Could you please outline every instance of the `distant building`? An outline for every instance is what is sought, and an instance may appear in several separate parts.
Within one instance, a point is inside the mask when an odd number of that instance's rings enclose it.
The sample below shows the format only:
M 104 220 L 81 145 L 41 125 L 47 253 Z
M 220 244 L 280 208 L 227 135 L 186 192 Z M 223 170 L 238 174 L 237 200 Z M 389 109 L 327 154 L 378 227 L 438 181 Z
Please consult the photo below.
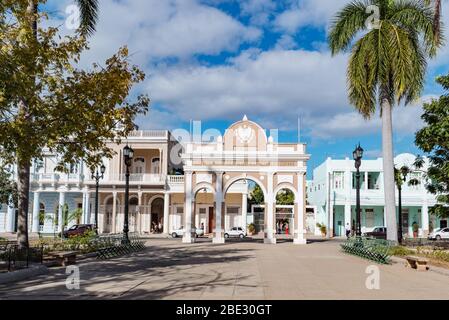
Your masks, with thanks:
M 345 232 L 345 226 L 348 222 L 355 229 L 356 183 L 354 161 L 349 159 L 339 160 L 329 158 L 313 171 L 313 180 L 307 182 L 307 197 L 309 205 L 316 207 L 316 223 L 323 223 L 330 228 L 331 234 L 335 236 L 343 236 Z M 436 204 L 436 197 L 426 191 L 423 173 L 427 170 L 428 164 L 428 159 L 422 171 L 413 171 L 409 176 L 407 181 L 402 188 L 402 216 L 404 236 L 413 237 L 413 224 L 417 223 L 419 227 L 419 237 L 425 237 L 433 228 L 447 227 L 447 219 L 440 219 L 429 214 L 429 208 Z M 362 160 L 361 171 L 361 217 L 362 233 L 376 226 L 385 226 L 383 172 L 382 157 L 375 160 Z M 411 154 L 400 154 L 394 159 L 395 165 L 399 168 L 405 165 L 411 167 L 416 157 Z M 410 179 L 417 179 L 420 183 L 416 186 L 410 186 L 408 183 Z M 396 201 L 398 201 L 398 192 L 396 187 Z

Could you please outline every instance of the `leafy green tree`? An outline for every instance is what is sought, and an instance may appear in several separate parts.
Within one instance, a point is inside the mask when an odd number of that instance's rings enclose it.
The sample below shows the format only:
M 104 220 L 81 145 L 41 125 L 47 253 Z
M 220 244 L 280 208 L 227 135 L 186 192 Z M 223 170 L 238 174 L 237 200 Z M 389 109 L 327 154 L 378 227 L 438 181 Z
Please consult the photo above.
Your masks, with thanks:
M 287 189 L 283 189 L 279 191 L 276 196 L 276 204 L 279 205 L 294 205 L 294 199 L 295 201 L 294 194 L 291 190 Z
M 438 48 L 442 43 L 442 37 L 434 32 L 433 24 L 434 20 L 434 9 L 420 1 L 405 0 L 401 1 L 387 0 L 367 0 L 365 1 L 354 1 L 344 7 L 336 16 L 331 28 L 328 41 L 333 54 L 350 50 L 351 54 L 347 71 L 349 100 L 366 119 L 372 118 L 375 113 L 379 104 L 382 121 L 382 137 L 385 207 L 387 219 L 388 240 L 397 241 L 397 226 L 395 210 L 395 190 L 392 127 L 392 107 L 402 102 L 406 105 L 420 97 L 423 87 L 426 68 L 426 58 L 435 56 Z M 369 6 L 376 6 L 379 10 L 378 20 L 370 21 Z M 360 34 L 359 39 L 354 38 Z
M 249 204 L 252 205 L 260 205 L 264 204 L 264 196 L 263 191 L 259 185 L 257 184 L 255 184 L 253 189 L 250 194 L 249 199 Z
M 11 172 L 6 168 L 0 166 L 0 210 L 2 205 L 7 205 L 14 206 L 17 202 L 17 183 L 13 180 L 13 176 Z
M 429 182 L 426 186 L 430 193 L 437 195 L 438 204 L 434 207 L 430 208 L 429 212 L 446 219 L 449 217 L 449 94 L 447 93 L 429 103 L 424 104 L 424 113 L 422 117 L 425 123 L 425 127 L 416 133 L 416 145 L 428 155 L 430 162 L 427 172 L 427 177 Z M 440 77 L 436 81 L 447 91 L 449 91 L 449 75 Z
M 37 28 L 47 17 L 46 13 L 37 10 L 37 6 L 45 1 L 36 1 L 22 0 L 3 0 L 0 6 L 0 30 L 2 44 L 0 52 L 0 156 L 4 164 L 16 164 L 18 173 L 18 242 L 21 247 L 28 247 L 28 212 L 31 160 L 43 158 L 43 148 L 48 147 L 50 151 L 60 156 L 57 171 L 66 171 L 67 164 L 74 164 L 82 159 L 92 168 L 99 164 L 103 157 L 112 157 L 114 151 L 106 146 L 106 140 L 119 141 L 135 128 L 134 120 L 137 115 L 147 111 L 149 103 L 148 96 L 137 96 L 134 101 L 129 101 L 128 96 L 134 85 L 144 80 L 145 75 L 139 68 L 130 64 L 127 47 L 123 47 L 102 65 L 94 64 L 90 70 L 81 70 L 75 67 L 79 60 L 81 53 L 88 48 L 88 42 L 82 31 L 71 36 L 60 37 L 58 28 Z

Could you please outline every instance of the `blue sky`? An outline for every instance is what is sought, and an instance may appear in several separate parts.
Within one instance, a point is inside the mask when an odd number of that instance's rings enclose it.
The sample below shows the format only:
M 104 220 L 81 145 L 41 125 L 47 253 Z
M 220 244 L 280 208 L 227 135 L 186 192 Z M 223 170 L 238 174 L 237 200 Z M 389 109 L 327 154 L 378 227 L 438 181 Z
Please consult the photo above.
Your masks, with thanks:
M 91 50 L 84 55 L 82 62 L 85 66 L 103 61 L 124 45 L 128 45 L 132 54 L 132 60 L 147 73 L 147 81 L 135 89 L 135 93 L 147 92 L 152 100 L 150 114 L 137 120 L 141 129 L 189 129 L 190 120 L 202 121 L 203 129 L 214 128 L 223 131 L 232 123 L 242 118 L 244 114 L 267 129 L 279 129 L 279 142 L 296 142 L 298 137 L 297 128 L 298 117 L 301 117 L 302 142 L 308 143 L 308 151 L 312 156 L 309 166 L 312 170 L 328 157 L 340 158 L 351 155 L 355 145 L 360 142 L 369 158 L 381 156 L 380 120 L 378 115 L 367 122 L 347 102 L 345 70 L 348 55 L 331 56 L 326 43 L 327 32 L 332 16 L 349 1 L 343 0 L 153 0 L 102 0 L 100 4 L 100 19 L 97 32 L 91 39 Z M 420 119 L 422 102 L 418 101 L 415 105 L 394 110 L 395 152 L 420 153 L 414 145 L 414 133 L 423 125 Z M 439 95 L 443 92 L 434 83 L 434 77 L 449 72 L 449 47 L 445 46 L 435 60 L 430 62 L 423 100 Z M 47 6 L 52 10 L 52 20 L 64 27 L 67 6 L 73 1 L 49 0 Z M 449 0 L 444 0 L 443 20 L 449 25 Z

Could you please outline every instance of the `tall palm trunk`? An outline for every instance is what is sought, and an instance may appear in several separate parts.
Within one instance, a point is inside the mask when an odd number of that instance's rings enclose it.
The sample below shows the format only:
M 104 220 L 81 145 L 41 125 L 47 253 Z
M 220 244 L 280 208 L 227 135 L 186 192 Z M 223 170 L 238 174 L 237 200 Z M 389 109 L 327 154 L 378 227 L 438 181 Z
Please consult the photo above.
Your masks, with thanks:
M 387 239 L 393 241 L 397 242 L 398 238 L 397 233 L 397 225 L 395 195 L 394 164 L 393 149 L 392 114 L 392 106 L 388 98 L 381 98 L 382 120 L 382 139 L 383 161 L 384 185 L 384 191 L 385 205 L 384 207 L 386 219 L 387 235 Z

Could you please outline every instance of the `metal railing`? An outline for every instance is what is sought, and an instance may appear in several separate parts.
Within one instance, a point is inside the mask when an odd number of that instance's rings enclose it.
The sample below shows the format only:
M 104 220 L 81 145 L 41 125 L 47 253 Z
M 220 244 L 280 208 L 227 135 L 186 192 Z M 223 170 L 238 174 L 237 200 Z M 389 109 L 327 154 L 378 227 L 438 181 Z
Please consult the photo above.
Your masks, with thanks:
M 171 184 L 183 184 L 185 179 L 183 175 L 171 175 L 169 176 L 168 177 L 168 183 Z

